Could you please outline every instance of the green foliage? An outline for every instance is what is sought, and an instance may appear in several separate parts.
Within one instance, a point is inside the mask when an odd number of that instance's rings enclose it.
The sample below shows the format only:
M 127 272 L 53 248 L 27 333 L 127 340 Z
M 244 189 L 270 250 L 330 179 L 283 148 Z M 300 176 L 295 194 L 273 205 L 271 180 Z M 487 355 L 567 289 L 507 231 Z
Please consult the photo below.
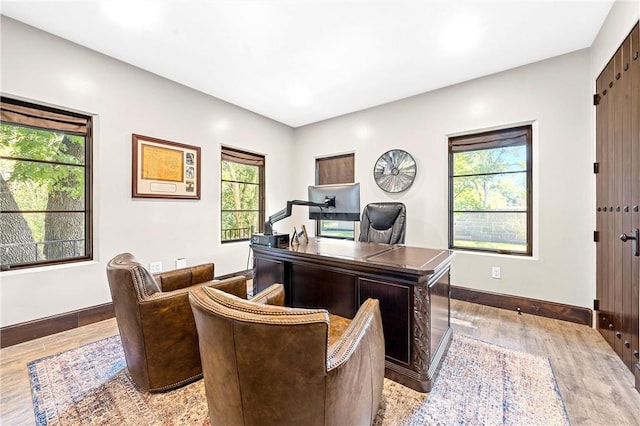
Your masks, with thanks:
M 259 197 L 259 167 L 235 163 L 230 161 L 222 160 L 222 167 L 221 204 L 223 212 L 221 216 L 221 220 L 222 230 L 244 228 L 252 228 L 257 231 L 260 228 L 258 223 L 260 202 Z
M 233 161 L 222 160 L 222 180 L 259 184 L 259 167 L 231 162 Z
M 0 160 L 0 170 L 19 209 L 25 211 L 46 211 L 50 195 L 64 193 L 72 200 L 81 200 L 84 196 L 84 184 L 85 176 L 84 159 L 85 141 L 84 137 L 31 128 L 4 123 L 0 123 L 0 156 L 6 157 Z M 30 228 L 34 241 L 45 241 L 46 214 L 36 213 L 23 213 L 24 218 Z M 67 164 L 50 164 L 42 161 L 62 163 Z
M 44 192 L 44 196 L 53 191 L 63 192 L 73 199 L 81 199 L 84 195 L 84 137 L 13 125 L 0 122 L 0 155 L 17 159 L 13 161 L 3 161 L 1 171 L 12 189 L 15 199 L 21 205 L 22 198 L 20 187 L 34 189 Z M 26 160 L 40 160 L 66 164 L 51 164 Z
M 526 208 L 526 146 L 518 146 L 509 148 L 501 148 L 462 152 L 453 154 L 453 187 L 454 209 L 458 211 L 473 210 L 506 210 L 516 208 Z

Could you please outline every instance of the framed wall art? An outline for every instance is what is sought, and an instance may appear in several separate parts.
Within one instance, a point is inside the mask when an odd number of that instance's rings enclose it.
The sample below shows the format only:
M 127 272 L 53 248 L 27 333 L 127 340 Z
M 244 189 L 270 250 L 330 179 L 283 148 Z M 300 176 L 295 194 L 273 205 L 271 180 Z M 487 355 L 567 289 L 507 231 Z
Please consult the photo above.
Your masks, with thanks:
M 201 148 L 141 135 L 133 134 L 132 139 L 132 197 L 149 198 L 200 199 L 200 156 Z

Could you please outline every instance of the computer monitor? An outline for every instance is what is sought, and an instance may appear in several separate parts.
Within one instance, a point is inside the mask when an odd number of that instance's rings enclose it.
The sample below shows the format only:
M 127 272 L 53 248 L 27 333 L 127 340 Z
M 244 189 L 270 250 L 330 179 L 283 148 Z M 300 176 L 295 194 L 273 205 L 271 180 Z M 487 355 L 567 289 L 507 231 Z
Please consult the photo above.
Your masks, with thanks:
M 335 207 L 323 207 L 309 206 L 309 219 L 314 220 L 360 221 L 360 183 L 353 183 L 351 184 L 316 185 L 308 187 L 308 198 L 310 202 L 319 203 L 323 203 L 328 199 L 335 196 Z

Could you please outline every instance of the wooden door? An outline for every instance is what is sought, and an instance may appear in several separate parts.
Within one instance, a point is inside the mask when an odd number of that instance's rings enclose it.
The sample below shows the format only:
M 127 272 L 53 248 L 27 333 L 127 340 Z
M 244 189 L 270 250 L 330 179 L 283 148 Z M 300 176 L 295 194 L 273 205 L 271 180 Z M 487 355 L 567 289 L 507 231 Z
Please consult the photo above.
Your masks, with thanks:
M 638 361 L 639 353 L 639 320 L 640 298 L 639 294 L 640 266 L 640 146 L 640 31 L 637 24 L 597 79 L 596 86 L 597 93 L 594 100 L 596 105 L 596 176 L 597 242 L 597 279 L 596 296 L 599 303 L 597 328 L 611 346 L 631 370 Z

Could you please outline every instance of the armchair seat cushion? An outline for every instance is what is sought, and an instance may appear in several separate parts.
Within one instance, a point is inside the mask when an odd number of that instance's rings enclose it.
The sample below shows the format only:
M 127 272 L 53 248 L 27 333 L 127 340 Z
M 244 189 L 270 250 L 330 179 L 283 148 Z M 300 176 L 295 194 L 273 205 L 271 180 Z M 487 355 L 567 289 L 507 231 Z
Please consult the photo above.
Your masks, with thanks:
M 329 324 L 328 345 L 330 346 L 340 339 L 344 334 L 347 329 L 350 325 L 352 321 L 350 319 L 329 313 Z

